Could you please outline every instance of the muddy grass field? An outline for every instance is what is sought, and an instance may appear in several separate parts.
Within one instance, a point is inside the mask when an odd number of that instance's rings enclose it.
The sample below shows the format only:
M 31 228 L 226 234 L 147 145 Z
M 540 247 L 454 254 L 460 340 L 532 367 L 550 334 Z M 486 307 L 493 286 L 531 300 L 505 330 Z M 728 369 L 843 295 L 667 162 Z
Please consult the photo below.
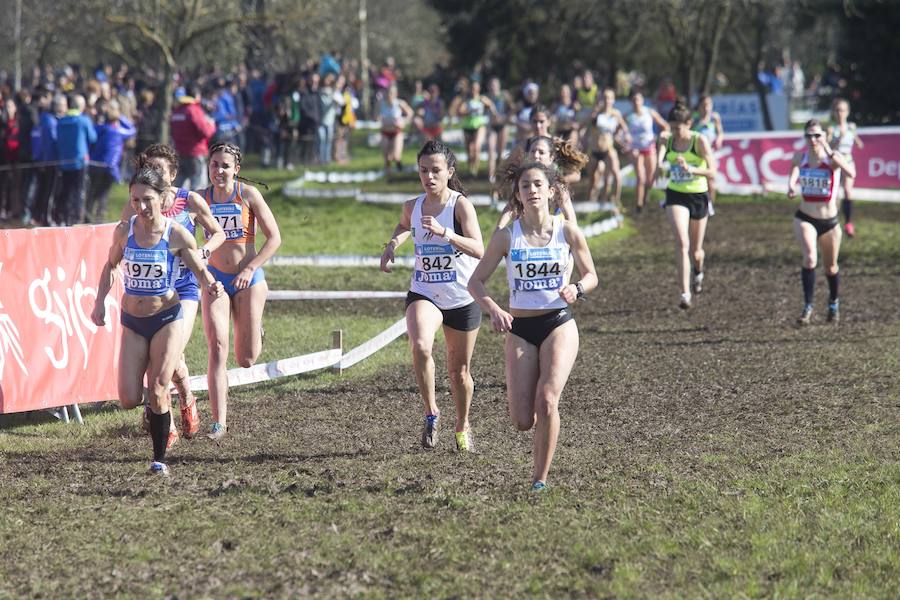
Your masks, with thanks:
M 689 313 L 678 310 L 670 234 L 661 209 L 629 221 L 630 233 L 591 243 L 602 287 L 577 309 L 582 351 L 561 402 L 561 439 L 546 493 L 530 492 L 531 435 L 516 432 L 507 417 L 500 336 L 482 328 L 473 367 L 476 385 L 472 419 L 478 454 L 456 454 L 443 352 L 438 343 L 439 398 L 446 424 L 436 450 L 427 452 L 418 445 L 422 411 L 403 340 L 384 351 L 395 357 L 376 372 L 262 385 L 232 392 L 229 435 L 220 442 L 183 441 L 171 453 L 172 478 L 164 480 L 146 475 L 150 443 L 139 431 L 139 414 L 107 410 L 86 413 L 86 427 L 59 425 L 40 415 L 0 420 L 0 598 L 127 598 L 462 597 L 709 598 L 774 597 L 896 598 L 900 574 L 900 206 L 861 204 L 857 238 L 845 242 L 842 258 L 842 321 L 836 326 L 824 323 L 827 287 L 820 268 L 814 325 L 800 330 L 793 325 L 801 307 L 799 249 L 791 234 L 792 204 L 759 200 L 724 203 L 710 223 L 705 289 Z M 362 314 L 399 318 L 402 303 L 341 305 Z

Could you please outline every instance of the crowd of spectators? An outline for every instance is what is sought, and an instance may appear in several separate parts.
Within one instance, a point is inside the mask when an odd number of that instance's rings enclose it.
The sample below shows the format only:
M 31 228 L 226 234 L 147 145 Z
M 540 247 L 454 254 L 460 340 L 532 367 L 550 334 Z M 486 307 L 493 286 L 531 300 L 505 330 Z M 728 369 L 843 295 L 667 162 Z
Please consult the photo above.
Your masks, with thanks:
M 26 74 L 19 89 L 14 89 L 9 75 L 0 71 L 0 220 L 47 226 L 94 222 L 105 219 L 107 197 L 112 184 L 129 175 L 131 156 L 158 141 L 166 127 L 181 158 L 176 184 L 197 189 L 207 184 L 206 157 L 210 143 L 228 140 L 261 157 L 262 165 L 292 170 L 296 165 L 343 163 L 350 158 L 350 133 L 361 116 L 375 117 L 383 94 L 402 78 L 393 58 L 368 69 L 369 90 L 365 90 L 359 62 L 333 53 L 309 60 L 289 72 L 269 73 L 242 65 L 226 71 L 219 68 L 175 73 L 170 119 L 165 123 L 162 77 L 151 70 L 134 71 L 127 65 L 36 67 Z M 784 91 L 798 107 L 806 96 L 840 92 L 847 85 L 836 64 L 808 82 L 799 63 L 788 56 L 776 66 L 760 65 L 759 80 L 773 92 Z M 415 133 L 426 139 L 440 129 L 440 120 L 449 115 L 444 104 L 460 92 L 447 77 L 436 76 L 407 90 L 415 113 Z M 616 72 L 615 86 L 620 96 L 645 85 L 644 76 L 636 72 Z M 674 99 L 675 89 L 670 79 L 663 79 L 656 100 L 662 106 Z M 438 82 L 452 95 L 443 98 Z
M 107 197 L 112 184 L 129 175 L 130 156 L 159 141 L 165 125 L 181 158 L 176 184 L 198 188 L 207 185 L 206 157 L 210 143 L 229 141 L 261 156 L 263 165 L 292 169 L 297 164 L 324 164 L 349 161 L 349 133 L 356 123 L 362 89 L 358 63 L 327 54 L 290 73 L 271 74 L 241 66 L 225 72 L 216 68 L 203 71 L 177 73 L 169 122 L 164 123 L 163 83 L 157 73 L 102 64 L 92 70 L 79 66 L 35 68 L 25 76 L 18 90 L 6 73 L 0 73 L 0 220 L 47 226 L 96 222 L 105 219 Z M 370 69 L 373 100 L 398 77 L 392 58 L 381 69 Z

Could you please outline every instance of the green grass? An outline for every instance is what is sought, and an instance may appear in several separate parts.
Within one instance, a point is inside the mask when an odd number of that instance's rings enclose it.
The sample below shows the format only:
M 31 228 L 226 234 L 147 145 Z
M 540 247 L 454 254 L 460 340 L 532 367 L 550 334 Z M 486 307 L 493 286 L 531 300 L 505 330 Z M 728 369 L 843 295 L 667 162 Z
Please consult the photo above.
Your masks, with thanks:
M 176 447 L 171 481 L 144 477 L 149 442 L 138 433 L 136 412 L 85 409 L 85 426 L 59 424 L 43 413 L 0 417 L 0 598 L 112 597 L 133 598 L 459 597 L 700 598 L 894 598 L 900 583 L 900 435 L 896 418 L 900 328 L 888 302 L 895 297 L 899 256 L 897 207 L 879 206 L 858 211 L 859 235 L 841 251 L 850 319 L 839 329 L 792 330 L 756 312 L 778 313 L 788 291 L 795 295 L 798 254 L 790 238 L 791 202 L 776 198 L 722 198 L 722 210 L 710 225 L 712 275 L 699 312 L 676 314 L 651 301 L 671 292 L 671 239 L 652 213 L 589 242 L 602 284 L 597 296 L 577 307 L 582 349 L 562 404 L 562 435 L 548 493 L 529 494 L 530 436 L 512 431 L 505 409 L 501 339 L 483 327 L 476 351 L 473 417 L 480 453 L 463 457 L 453 452 L 448 418 L 439 449 L 425 454 L 417 445 L 421 411 L 405 337 L 339 376 L 326 371 L 231 390 L 229 399 L 233 432 L 219 445 L 200 439 Z M 288 175 L 254 170 L 251 175 L 275 184 L 267 196 L 283 226 L 283 254 L 334 253 L 377 254 L 399 216 L 399 206 L 380 207 L 345 201 L 294 201 L 280 195 Z M 346 349 L 370 338 L 403 316 L 403 301 L 269 302 L 262 362 L 327 349 L 334 329 L 343 329 Z M 271 289 L 407 289 L 409 270 L 268 268 Z M 206 350 L 199 322 L 186 355 L 192 374 L 205 372 Z M 440 337 L 435 345 L 439 400 L 452 415 L 443 366 L 446 358 Z M 777 286 L 777 294 L 757 290 L 743 305 L 726 285 Z M 481 226 L 488 232 L 495 216 L 484 210 Z M 415 183 L 403 181 L 389 188 L 415 191 Z M 210 409 L 201 394 L 200 409 L 208 423 Z M 502 295 L 502 273 L 491 286 Z

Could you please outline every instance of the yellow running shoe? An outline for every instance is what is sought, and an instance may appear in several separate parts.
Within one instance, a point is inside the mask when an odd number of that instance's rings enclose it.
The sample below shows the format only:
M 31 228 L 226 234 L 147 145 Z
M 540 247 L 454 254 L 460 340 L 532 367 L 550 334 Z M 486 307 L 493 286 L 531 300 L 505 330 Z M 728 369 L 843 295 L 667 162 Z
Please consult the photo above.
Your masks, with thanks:
M 475 450 L 470 429 L 462 432 L 456 432 L 456 444 L 458 452 L 474 452 Z

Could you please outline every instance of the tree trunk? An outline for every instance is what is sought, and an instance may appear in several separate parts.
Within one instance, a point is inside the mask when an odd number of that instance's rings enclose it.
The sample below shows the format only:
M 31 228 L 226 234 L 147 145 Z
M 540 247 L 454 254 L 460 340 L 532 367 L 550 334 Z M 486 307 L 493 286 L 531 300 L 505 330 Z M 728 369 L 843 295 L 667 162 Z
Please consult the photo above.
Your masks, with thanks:
M 752 68 L 753 70 L 753 80 L 760 102 L 760 107 L 762 114 L 764 126 L 768 132 L 774 129 L 769 111 L 767 100 L 768 91 L 759 79 L 758 74 L 759 65 L 762 64 L 764 69 L 763 57 L 764 43 L 766 31 L 766 16 L 762 7 L 757 7 L 757 11 L 755 21 L 756 28 L 755 45 L 755 55 Z
M 713 37 L 705 57 L 705 61 L 702 87 L 700 91 L 701 95 L 707 95 L 711 93 L 712 83 L 715 73 L 722 39 L 724 31 L 730 18 L 731 8 L 731 2 L 728 0 L 725 1 L 719 12 L 719 16 L 715 23 Z
M 162 95 L 160 109 L 161 110 L 159 139 L 161 143 L 166 144 L 170 143 L 170 124 L 172 111 L 175 86 L 174 76 L 174 68 L 164 61 L 162 70 L 164 79 L 161 91 Z
M 359 0 L 359 12 L 358 10 L 359 19 L 360 55 L 361 77 L 362 86 L 360 104 L 360 108 L 364 117 L 369 118 L 370 98 L 369 65 L 368 58 L 367 10 L 366 0 Z

